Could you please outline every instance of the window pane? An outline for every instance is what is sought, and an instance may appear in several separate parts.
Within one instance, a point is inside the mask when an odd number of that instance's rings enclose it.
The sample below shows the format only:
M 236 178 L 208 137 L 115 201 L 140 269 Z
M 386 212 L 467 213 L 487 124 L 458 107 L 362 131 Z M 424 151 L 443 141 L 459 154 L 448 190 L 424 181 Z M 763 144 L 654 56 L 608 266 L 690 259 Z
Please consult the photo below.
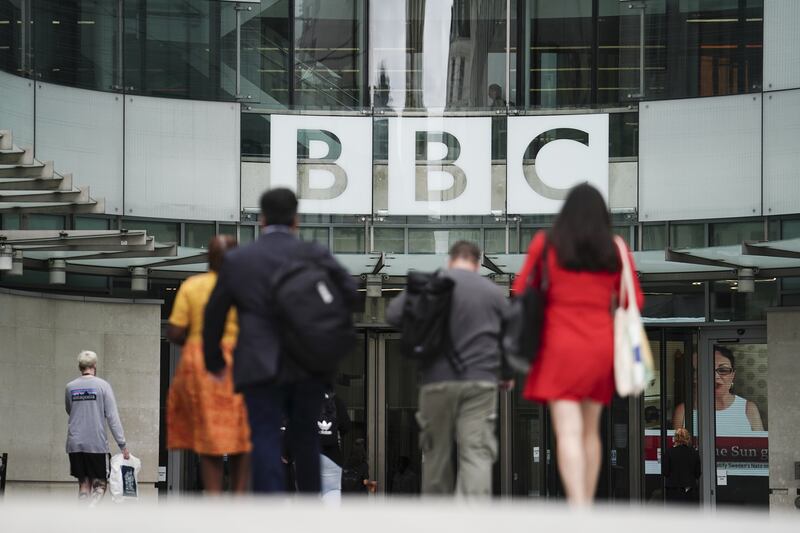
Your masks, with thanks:
M 352 228 L 338 228 L 334 228 L 333 239 L 333 249 L 334 253 L 365 253 L 366 249 L 365 242 L 365 229 L 360 227 Z
M 777 306 L 777 282 L 773 280 L 756 280 L 754 293 L 741 293 L 736 290 L 737 284 L 735 280 L 711 282 L 711 321 L 766 320 L 766 308 Z
M 110 221 L 106 218 L 84 217 L 79 216 L 75 218 L 75 230 L 108 230 Z
M 252 242 L 255 238 L 256 226 L 248 225 L 241 225 L 239 228 L 239 244 L 242 245 Z
M 158 96 L 213 100 L 232 100 L 235 92 L 235 80 L 233 75 L 235 56 L 235 29 L 233 5 L 227 2 L 209 2 L 205 0 L 125 0 L 124 5 L 124 85 L 136 93 Z
M 444 254 L 448 253 L 450 246 L 460 240 L 465 240 L 477 243 L 480 241 L 480 230 L 476 229 L 409 229 L 409 253 L 427 253 Z
M 675 249 L 705 247 L 705 242 L 704 231 L 706 227 L 702 224 L 674 224 L 670 226 L 670 246 Z
M 609 118 L 609 157 L 634 157 L 638 155 L 638 135 L 639 129 L 637 113 L 610 113 Z
M 374 95 L 373 106 L 380 108 L 404 109 L 409 108 L 488 109 L 506 107 L 507 94 L 505 64 L 506 29 L 505 0 L 454 0 L 450 2 L 424 2 L 416 0 L 381 0 L 379 9 L 376 2 L 371 3 L 369 27 L 370 59 L 370 85 Z M 515 48 L 515 34 L 511 46 Z
M 677 317 L 686 321 L 705 321 L 705 291 L 703 282 L 683 283 L 660 282 L 656 283 L 644 283 L 642 287 L 645 297 L 645 305 L 642 311 L 642 316 L 649 318 L 668 318 L 673 319 Z
M 405 253 L 405 232 L 403 228 L 376 228 L 374 230 L 374 251 L 390 253 Z
M 289 0 L 264 1 L 254 6 L 252 15 L 242 17 L 242 56 L 242 88 L 246 96 L 251 96 L 253 102 L 259 102 L 266 107 L 284 107 L 289 105 L 289 63 L 290 35 Z
M 243 157 L 252 156 L 268 157 L 270 154 L 270 128 L 269 115 L 264 114 L 246 113 L 241 113 L 241 154 Z
M 506 232 L 505 228 L 492 228 L 484 230 L 484 244 L 483 251 L 487 254 L 502 254 L 506 253 L 505 246 L 506 236 Z
M 237 229 L 236 225 L 232 224 L 220 224 L 218 232 L 221 235 L 226 235 L 233 236 L 235 239 L 237 235 Z
M 214 224 L 187 224 L 185 226 L 185 241 L 184 245 L 189 247 L 206 249 L 210 240 L 214 235 Z
M 154 236 L 156 241 L 163 244 L 180 244 L 179 227 L 178 223 L 163 222 L 130 220 L 123 220 L 123 228 L 131 230 L 146 230 L 148 235 Z
M 525 29 L 526 33 L 525 41 L 529 48 L 529 62 L 526 66 L 529 89 L 525 102 L 531 107 L 557 107 L 587 105 L 592 101 L 592 75 L 593 37 L 592 0 L 575 0 L 567 2 L 560 0 L 528 0 L 528 18 Z
M 21 0 L 11 1 L 0 1 L 0 20 L 9 22 L 0 24 L 0 69 L 9 72 L 16 73 L 20 70 L 22 25 L 21 14 Z
M 745 241 L 762 241 L 764 238 L 764 226 L 762 221 L 755 221 L 753 222 L 721 223 L 716 223 L 711 225 L 711 246 L 738 245 Z
M 642 227 L 642 241 L 641 249 L 646 251 L 649 250 L 663 250 L 666 246 L 666 231 L 664 225 L 646 225 Z
M 20 229 L 20 220 L 19 215 L 3 214 L 0 217 L 0 228 L 8 230 L 16 230 Z
M 65 1 L 61 0 L 47 0 L 30 3 L 34 6 L 33 16 L 34 26 L 38 31 L 34 32 L 34 57 L 36 71 L 43 81 L 91 89 L 107 91 L 118 85 L 116 52 L 118 48 L 117 2 L 98 0 Z
M 295 46 L 294 76 L 295 80 L 295 106 L 315 108 L 360 108 L 362 101 L 360 88 L 362 83 L 361 25 L 363 21 L 362 1 L 357 0 L 296 0 L 294 24 Z
M 783 220 L 782 223 L 782 230 L 781 239 L 787 239 L 800 238 L 800 220 Z
M 300 228 L 299 233 L 300 239 L 307 242 L 316 242 L 327 247 L 329 246 L 329 228 L 307 227 L 305 228 Z
M 27 229 L 32 230 L 60 230 L 65 229 L 65 217 L 60 215 L 35 214 L 27 215 Z

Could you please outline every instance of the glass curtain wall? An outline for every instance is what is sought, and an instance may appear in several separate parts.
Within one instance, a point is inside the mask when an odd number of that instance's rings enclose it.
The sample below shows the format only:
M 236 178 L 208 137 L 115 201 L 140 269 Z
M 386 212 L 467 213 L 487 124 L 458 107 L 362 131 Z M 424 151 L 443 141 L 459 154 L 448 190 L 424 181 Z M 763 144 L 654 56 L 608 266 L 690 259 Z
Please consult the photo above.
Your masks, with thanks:
M 659 99 L 739 94 L 761 90 L 762 79 L 763 0 L 647 0 L 643 2 L 621 2 L 617 0 L 527 0 L 521 30 L 525 47 L 521 68 L 523 82 L 526 88 L 523 105 L 532 108 L 603 106 L 624 104 L 641 99 Z M 644 94 L 639 96 L 641 76 L 644 75 Z M 642 44 L 645 48 L 643 65 L 640 56 Z M 642 17 L 640 5 L 645 5 Z

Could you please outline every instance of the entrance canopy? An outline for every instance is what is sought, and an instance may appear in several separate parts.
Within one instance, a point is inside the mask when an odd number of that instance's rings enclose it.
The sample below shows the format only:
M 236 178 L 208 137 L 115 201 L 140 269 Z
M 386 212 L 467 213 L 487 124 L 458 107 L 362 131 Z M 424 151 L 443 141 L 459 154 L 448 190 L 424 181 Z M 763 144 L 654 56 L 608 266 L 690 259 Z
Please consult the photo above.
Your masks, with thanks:
M 21 254 L 26 269 L 48 270 L 54 260 L 64 261 L 65 272 L 109 276 L 130 277 L 132 269 L 144 269 L 150 278 L 181 279 L 208 269 L 206 250 L 159 243 L 142 231 L 133 230 L 87 231 L 0 231 L 0 250 L 16 251 L 15 260 Z M 750 269 L 747 274 L 757 279 L 792 276 L 800 276 L 800 238 L 729 246 L 633 252 L 636 268 L 641 281 L 699 281 L 736 278 L 745 269 Z M 446 267 L 448 256 L 444 254 L 393 254 L 377 252 L 366 254 L 337 254 L 337 258 L 352 275 L 363 280 L 370 276 L 380 276 L 385 283 L 401 282 L 409 270 L 431 271 Z M 520 271 L 526 258 L 525 254 L 486 254 L 482 260 L 481 274 L 489 276 L 513 276 Z

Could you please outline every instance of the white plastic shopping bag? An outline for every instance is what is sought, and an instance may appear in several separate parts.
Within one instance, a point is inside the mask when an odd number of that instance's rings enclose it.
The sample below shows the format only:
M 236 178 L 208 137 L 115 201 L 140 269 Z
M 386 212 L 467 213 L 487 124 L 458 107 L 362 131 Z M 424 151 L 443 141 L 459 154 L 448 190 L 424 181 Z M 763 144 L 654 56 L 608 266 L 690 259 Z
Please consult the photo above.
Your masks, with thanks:
M 134 500 L 138 499 L 138 477 L 141 466 L 141 460 L 132 455 L 127 461 L 122 454 L 117 454 L 112 457 L 110 461 L 110 466 L 109 489 L 112 496 L 112 500 L 116 503 L 121 503 L 127 500 Z
M 628 257 L 627 248 L 621 238 L 615 236 L 615 242 L 619 251 L 622 266 L 619 296 L 619 305 L 615 311 L 614 320 L 614 370 L 617 393 L 622 397 L 642 394 L 653 374 L 653 361 L 648 340 L 643 327 L 640 313 L 636 299 L 636 295 L 633 280 L 633 270 Z

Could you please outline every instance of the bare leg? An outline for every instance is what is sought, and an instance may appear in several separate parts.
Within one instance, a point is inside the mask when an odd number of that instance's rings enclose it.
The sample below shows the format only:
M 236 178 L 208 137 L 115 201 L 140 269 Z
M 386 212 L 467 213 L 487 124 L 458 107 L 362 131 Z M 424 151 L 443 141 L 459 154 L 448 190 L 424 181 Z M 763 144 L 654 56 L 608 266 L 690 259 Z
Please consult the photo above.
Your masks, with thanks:
M 585 458 L 585 477 L 584 492 L 587 503 L 591 503 L 594 498 L 602 460 L 602 445 L 600 435 L 600 423 L 603 405 L 597 402 L 591 401 L 585 401 L 581 403 L 581 408 L 583 424 L 583 447 Z
M 100 503 L 104 496 L 106 491 L 107 485 L 107 481 L 100 479 L 91 479 L 91 498 L 90 507 L 94 507 Z
M 79 480 L 79 500 L 85 500 L 89 498 L 91 491 L 92 484 L 90 479 L 87 478 Z
M 244 454 L 229 455 L 229 463 L 231 475 L 231 489 L 234 494 L 243 494 L 247 492 L 249 488 L 250 466 L 250 455 L 246 453 Z
M 200 455 L 201 475 L 204 488 L 206 494 L 218 495 L 222 493 L 223 475 L 223 458 L 219 456 Z
M 580 506 L 589 504 L 584 488 L 586 481 L 586 473 L 585 454 L 583 448 L 583 424 L 580 404 L 576 401 L 564 400 L 555 400 L 549 404 L 556 436 L 558 466 L 562 482 L 564 486 L 568 501 L 571 505 Z

